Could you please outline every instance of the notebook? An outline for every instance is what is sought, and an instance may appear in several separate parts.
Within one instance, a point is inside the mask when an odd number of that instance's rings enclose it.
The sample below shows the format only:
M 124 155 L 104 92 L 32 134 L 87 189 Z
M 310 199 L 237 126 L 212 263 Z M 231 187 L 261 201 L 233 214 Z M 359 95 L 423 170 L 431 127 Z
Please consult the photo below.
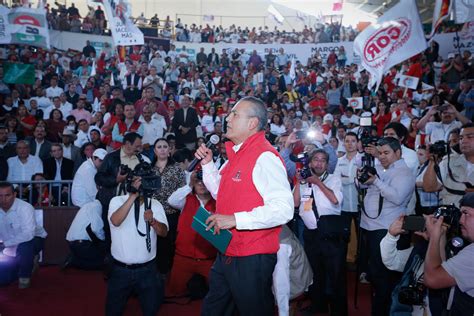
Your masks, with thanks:
M 193 218 L 192 228 L 222 253 L 226 253 L 225 252 L 228 246 L 232 237 L 232 233 L 226 229 L 221 229 L 219 234 L 214 235 L 214 228 L 212 228 L 208 231 L 206 230 L 207 226 L 205 223 L 207 219 L 211 214 L 211 213 L 201 206 L 197 211 Z

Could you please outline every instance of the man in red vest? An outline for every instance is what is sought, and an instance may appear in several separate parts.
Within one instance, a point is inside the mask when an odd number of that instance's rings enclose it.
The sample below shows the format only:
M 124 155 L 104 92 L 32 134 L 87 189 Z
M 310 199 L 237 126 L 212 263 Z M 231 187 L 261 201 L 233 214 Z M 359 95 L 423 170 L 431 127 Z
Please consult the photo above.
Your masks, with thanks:
M 142 138 L 144 133 L 144 127 L 139 121 L 134 118 L 136 113 L 135 108 L 133 104 L 126 104 L 124 107 L 124 113 L 125 119 L 117 121 L 114 126 L 112 132 L 112 138 L 111 147 L 115 150 L 120 148 L 122 144 L 124 135 L 131 132 L 137 132 Z
M 187 284 L 194 274 L 200 274 L 208 281 L 209 272 L 217 254 L 217 250 L 206 240 L 192 228 L 193 217 L 196 213 L 199 207 L 202 206 L 211 213 L 215 213 L 215 201 L 205 186 L 201 178 L 197 176 L 197 171 L 191 175 L 190 183 L 173 192 L 168 199 L 168 203 L 173 207 L 181 210 L 178 223 L 178 232 L 176 240 L 176 249 L 172 268 L 166 290 L 167 296 L 178 296 L 187 294 Z
M 267 123 L 267 108 L 261 100 L 253 97 L 245 97 L 234 106 L 227 119 L 227 127 L 226 136 L 230 141 L 225 144 L 228 160 L 218 171 L 212 160 L 212 152 L 204 145 L 198 148 L 195 156 L 201 160 L 203 168 L 203 181 L 210 192 L 216 199 L 216 214 L 210 216 L 206 222 L 208 229 L 214 228 L 216 235 L 224 228 L 232 231 L 232 238 L 224 254 L 219 252 L 210 273 L 210 288 L 202 307 L 202 315 L 232 315 L 234 307 L 238 309 L 240 315 L 274 315 L 274 301 L 272 291 L 272 275 L 277 259 L 276 254 L 279 248 L 279 236 L 281 225 L 286 223 L 293 217 L 294 203 L 284 164 L 278 153 L 265 138 L 265 130 Z

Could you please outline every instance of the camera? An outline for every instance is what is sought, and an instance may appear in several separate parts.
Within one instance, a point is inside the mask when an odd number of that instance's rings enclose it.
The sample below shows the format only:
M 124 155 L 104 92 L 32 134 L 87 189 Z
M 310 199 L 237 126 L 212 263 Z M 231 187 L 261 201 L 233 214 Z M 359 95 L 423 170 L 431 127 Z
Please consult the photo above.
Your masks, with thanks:
M 359 174 L 357 178 L 360 184 L 361 183 L 365 183 L 370 177 L 369 173 L 373 175 L 377 175 L 377 171 L 376 170 L 373 166 L 368 165 L 364 165 L 360 170 Z
M 150 197 L 157 191 L 161 189 L 161 176 L 156 175 L 151 164 L 145 161 L 140 154 L 136 154 L 139 161 L 139 163 L 132 171 L 127 165 L 121 165 L 120 167 L 122 175 L 127 175 L 127 191 L 133 193 L 138 192 L 142 194 L 146 197 Z M 132 186 L 134 176 L 135 177 L 141 177 L 141 185 L 138 190 Z
M 426 288 L 423 283 L 419 282 L 417 282 L 415 286 L 411 284 L 407 286 L 401 287 L 398 295 L 398 299 L 401 304 L 410 305 L 424 305 L 424 298 L 426 294 Z
M 443 223 L 455 228 L 459 226 L 460 219 L 462 214 L 461 213 L 460 209 L 453 205 L 449 205 L 445 206 L 440 206 L 433 214 L 435 218 L 439 218 L 443 215 Z
M 435 155 L 440 158 L 446 155 L 449 151 L 449 146 L 445 141 L 441 140 L 434 143 L 429 146 L 429 153 Z
M 312 176 L 312 173 L 309 166 L 309 157 L 308 152 L 303 152 L 294 157 L 295 156 L 289 158 L 293 161 L 301 163 L 303 166 L 303 168 L 299 170 L 299 173 L 302 179 L 306 179 Z
M 372 136 L 372 128 L 373 124 L 372 121 L 372 117 L 371 117 L 364 116 L 360 118 L 360 128 L 359 137 L 361 141 L 363 147 L 367 147 L 370 144 L 376 145 L 380 137 L 376 136 Z

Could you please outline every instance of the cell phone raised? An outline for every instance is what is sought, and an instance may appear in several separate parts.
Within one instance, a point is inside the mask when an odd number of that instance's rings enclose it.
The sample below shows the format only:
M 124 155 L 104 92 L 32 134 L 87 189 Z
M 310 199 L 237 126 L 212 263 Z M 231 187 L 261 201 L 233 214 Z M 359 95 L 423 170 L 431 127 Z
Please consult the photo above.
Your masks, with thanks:
M 420 232 L 425 230 L 425 218 L 421 216 L 406 216 L 403 224 L 402 229 L 406 231 L 420 231 Z

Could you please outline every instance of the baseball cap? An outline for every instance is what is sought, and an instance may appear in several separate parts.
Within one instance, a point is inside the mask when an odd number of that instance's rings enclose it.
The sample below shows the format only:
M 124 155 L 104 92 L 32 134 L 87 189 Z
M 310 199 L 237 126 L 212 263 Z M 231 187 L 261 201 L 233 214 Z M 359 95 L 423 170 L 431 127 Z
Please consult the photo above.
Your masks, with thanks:
M 105 149 L 99 148 L 100 149 L 96 149 L 93 153 L 93 157 L 96 157 L 102 160 L 104 159 L 107 154 L 107 151 Z
M 463 207 L 461 206 L 473 207 L 474 209 L 474 192 L 469 192 L 464 195 L 460 202 L 460 206 Z
M 334 118 L 333 120 L 333 115 L 328 113 L 329 114 L 324 115 L 323 120 L 324 121 L 329 121 L 333 122 Z
M 69 136 L 73 138 L 76 138 L 76 134 L 71 129 L 66 127 L 63 131 L 62 135 L 65 136 Z
M 455 56 L 455 54 L 453 53 L 449 53 L 447 57 L 449 58 L 447 59 L 451 58 L 454 58 Z

